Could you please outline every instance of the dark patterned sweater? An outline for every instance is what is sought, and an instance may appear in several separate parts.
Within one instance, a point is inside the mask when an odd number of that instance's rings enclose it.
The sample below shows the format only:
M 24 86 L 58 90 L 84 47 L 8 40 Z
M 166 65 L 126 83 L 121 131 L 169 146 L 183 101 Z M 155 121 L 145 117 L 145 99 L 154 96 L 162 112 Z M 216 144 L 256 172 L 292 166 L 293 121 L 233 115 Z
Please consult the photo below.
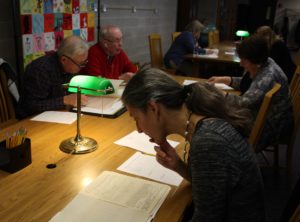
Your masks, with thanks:
M 263 185 L 262 180 L 255 156 L 245 138 L 229 124 L 223 120 L 219 119 L 206 119 L 198 123 L 191 142 L 191 146 L 189 154 L 189 168 L 191 176 L 193 202 L 195 207 L 193 216 L 191 221 L 212 222 L 260 222 L 265 221 L 265 211 L 263 193 Z

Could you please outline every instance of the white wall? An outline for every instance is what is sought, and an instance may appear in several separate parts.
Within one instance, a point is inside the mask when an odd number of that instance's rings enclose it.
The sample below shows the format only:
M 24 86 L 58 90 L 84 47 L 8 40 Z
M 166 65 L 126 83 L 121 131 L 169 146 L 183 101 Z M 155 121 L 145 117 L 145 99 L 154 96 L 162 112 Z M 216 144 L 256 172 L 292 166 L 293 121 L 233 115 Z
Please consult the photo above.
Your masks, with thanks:
M 107 12 L 100 12 L 100 24 L 103 25 L 112 24 L 120 27 L 123 33 L 123 48 L 130 59 L 134 62 L 138 62 L 142 63 L 146 62 L 150 62 L 150 54 L 148 40 L 148 35 L 151 33 L 157 33 L 161 35 L 163 47 L 163 53 L 165 53 L 171 44 L 171 33 L 176 30 L 177 6 L 177 0 L 151 0 L 153 1 L 145 0 L 107 0 L 101 1 L 101 5 L 103 4 L 109 7 L 130 7 L 134 6 L 138 8 L 156 8 L 158 13 L 153 13 L 153 11 L 148 11 L 138 10 L 134 13 L 130 10 L 107 10 Z

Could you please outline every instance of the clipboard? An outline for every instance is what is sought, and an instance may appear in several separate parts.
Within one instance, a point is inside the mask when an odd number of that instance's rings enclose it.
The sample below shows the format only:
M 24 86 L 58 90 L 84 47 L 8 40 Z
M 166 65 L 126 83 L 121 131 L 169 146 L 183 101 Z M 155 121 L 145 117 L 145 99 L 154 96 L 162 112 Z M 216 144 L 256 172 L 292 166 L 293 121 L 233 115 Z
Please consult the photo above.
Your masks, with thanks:
M 92 115 L 110 118 L 115 118 L 119 116 L 125 112 L 126 108 L 119 97 L 113 96 L 88 96 L 88 104 L 84 106 L 81 107 L 81 112 L 84 114 Z M 73 112 L 77 112 L 77 108 L 75 107 L 71 109 Z

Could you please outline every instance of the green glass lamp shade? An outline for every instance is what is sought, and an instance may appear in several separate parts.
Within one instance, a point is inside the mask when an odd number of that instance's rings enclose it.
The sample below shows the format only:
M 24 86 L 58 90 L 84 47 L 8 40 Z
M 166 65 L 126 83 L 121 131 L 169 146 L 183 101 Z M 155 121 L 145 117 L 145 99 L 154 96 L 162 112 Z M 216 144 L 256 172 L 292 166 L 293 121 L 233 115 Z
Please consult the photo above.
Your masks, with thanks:
M 77 87 L 81 87 L 81 93 L 84 94 L 88 95 L 99 96 L 114 93 L 114 88 L 110 80 L 101 77 L 84 75 L 75 75 L 71 80 L 68 87 L 68 91 L 71 92 L 76 93 L 77 91 Z
M 239 30 L 236 32 L 236 36 L 243 37 L 249 37 L 250 35 L 248 31 L 243 30 Z

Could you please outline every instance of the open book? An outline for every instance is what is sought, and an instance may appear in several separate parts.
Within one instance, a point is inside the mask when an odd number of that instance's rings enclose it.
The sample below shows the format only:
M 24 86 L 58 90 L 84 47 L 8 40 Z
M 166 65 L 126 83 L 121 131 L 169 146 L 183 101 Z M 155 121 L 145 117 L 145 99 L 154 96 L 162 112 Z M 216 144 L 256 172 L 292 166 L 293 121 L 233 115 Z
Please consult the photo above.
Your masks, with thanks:
M 114 80 L 110 79 L 111 83 L 112 83 L 115 90 L 115 93 L 103 96 L 88 96 L 88 102 L 84 107 L 83 105 L 81 109 L 82 113 L 94 115 L 98 115 L 106 117 L 110 117 L 114 118 L 120 115 L 126 111 L 125 107 L 120 99 L 121 96 L 124 89 L 125 88 L 121 86 L 123 82 L 123 80 Z M 77 108 L 73 108 L 73 111 L 77 111 Z
M 89 185 L 85 188 L 61 211 L 56 214 L 49 222 L 80 222 L 84 221 L 93 222 L 126 222 L 139 221 L 137 222 L 149 221 L 153 218 L 167 196 L 170 190 L 168 185 L 158 183 L 124 175 L 109 171 L 104 171 Z

